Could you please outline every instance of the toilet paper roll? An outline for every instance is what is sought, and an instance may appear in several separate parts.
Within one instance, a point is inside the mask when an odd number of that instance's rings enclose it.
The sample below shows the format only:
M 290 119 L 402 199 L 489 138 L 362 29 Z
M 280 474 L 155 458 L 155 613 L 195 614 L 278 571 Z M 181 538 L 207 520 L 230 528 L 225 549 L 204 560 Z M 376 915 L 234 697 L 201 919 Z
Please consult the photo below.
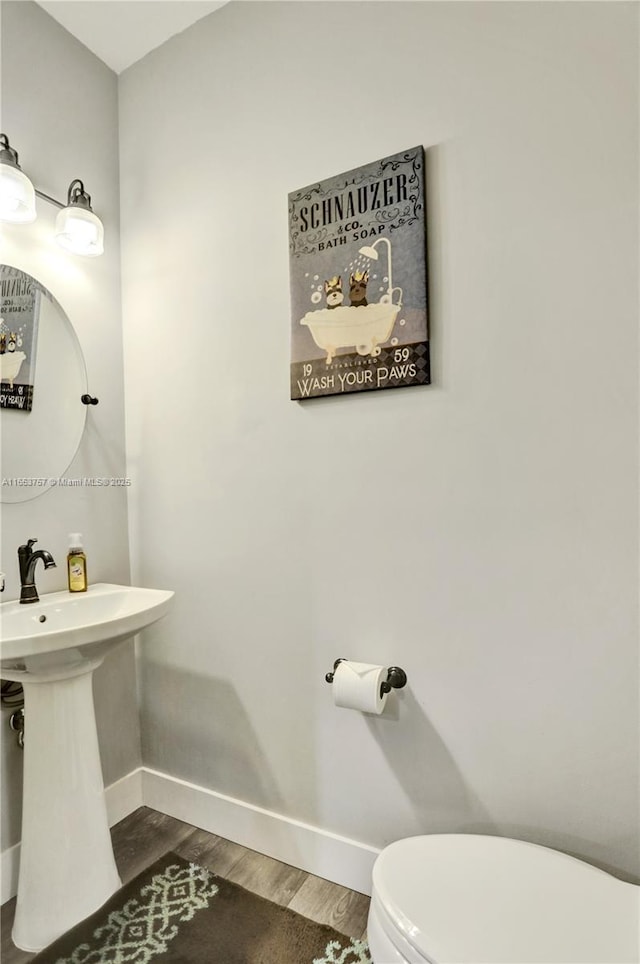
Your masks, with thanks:
M 371 664 L 344 660 L 339 663 L 334 672 L 332 685 L 334 701 L 337 706 L 354 709 L 379 715 L 384 709 L 388 694 L 380 695 L 380 684 L 387 679 L 387 667 Z

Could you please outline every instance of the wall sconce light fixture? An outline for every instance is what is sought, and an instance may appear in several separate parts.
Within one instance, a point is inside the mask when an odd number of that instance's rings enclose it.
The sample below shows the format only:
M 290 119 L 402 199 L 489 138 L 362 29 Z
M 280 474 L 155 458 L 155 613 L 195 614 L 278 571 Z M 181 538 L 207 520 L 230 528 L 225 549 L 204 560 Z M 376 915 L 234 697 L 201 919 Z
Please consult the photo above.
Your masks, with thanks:
M 90 196 L 85 190 L 83 182 L 76 178 L 69 186 L 66 205 L 36 188 L 18 165 L 18 154 L 10 145 L 7 135 L 0 133 L 0 221 L 27 223 L 35 220 L 37 214 L 35 204 L 36 195 L 61 209 L 56 219 L 55 236 L 57 243 L 70 252 L 86 256 L 98 256 L 104 252 L 104 229 L 102 223 L 92 210 Z
M 18 153 L 10 145 L 6 134 L 0 134 L 0 220 L 18 223 L 29 223 L 36 219 L 35 190 L 30 180 L 22 171 L 18 162 Z
M 100 220 L 91 209 L 91 197 L 85 192 L 82 180 L 76 179 L 70 184 L 68 191 L 67 206 L 63 207 L 57 216 L 55 228 L 55 235 L 57 243 L 71 252 L 90 256 L 96 256 L 103 253 L 104 228 Z

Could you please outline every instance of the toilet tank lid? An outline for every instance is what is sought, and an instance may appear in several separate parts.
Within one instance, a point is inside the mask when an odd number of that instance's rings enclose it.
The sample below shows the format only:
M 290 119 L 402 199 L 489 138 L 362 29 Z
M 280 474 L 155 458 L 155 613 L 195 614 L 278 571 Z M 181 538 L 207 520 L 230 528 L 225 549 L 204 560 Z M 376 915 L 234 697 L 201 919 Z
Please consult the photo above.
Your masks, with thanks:
M 425 958 L 443 964 L 470 962 L 474 964 L 516 964 L 534 961 L 539 964 L 639 964 L 640 889 L 579 860 L 549 848 L 509 838 L 467 834 L 443 834 L 407 838 L 389 845 L 378 857 L 373 868 L 373 897 L 376 907 L 387 919 L 387 925 L 399 931 Z

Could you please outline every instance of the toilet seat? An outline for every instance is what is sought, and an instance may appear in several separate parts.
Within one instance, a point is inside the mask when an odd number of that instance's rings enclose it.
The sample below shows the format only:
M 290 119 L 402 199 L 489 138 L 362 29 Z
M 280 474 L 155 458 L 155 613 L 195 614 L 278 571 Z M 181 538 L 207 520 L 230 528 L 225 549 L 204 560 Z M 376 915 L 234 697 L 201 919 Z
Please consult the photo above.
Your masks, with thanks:
M 406 838 L 388 846 L 378 857 L 373 868 L 373 888 L 369 919 L 369 943 L 375 964 L 535 964 L 639 964 L 640 889 L 570 856 L 545 847 L 508 838 L 478 835 L 447 834 Z

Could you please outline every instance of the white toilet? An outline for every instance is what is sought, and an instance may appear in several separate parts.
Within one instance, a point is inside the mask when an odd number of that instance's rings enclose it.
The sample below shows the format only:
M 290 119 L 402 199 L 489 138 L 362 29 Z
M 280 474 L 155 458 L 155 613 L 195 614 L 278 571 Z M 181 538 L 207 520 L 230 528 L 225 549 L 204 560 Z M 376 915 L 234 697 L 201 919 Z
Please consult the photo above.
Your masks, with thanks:
M 480 835 L 446 834 L 412 837 L 390 844 L 378 857 L 373 868 L 373 888 L 368 921 L 368 938 L 373 964 L 574 964 L 637 964 L 640 960 L 640 887 L 622 881 L 582 861 L 546 847 L 507 838 Z

